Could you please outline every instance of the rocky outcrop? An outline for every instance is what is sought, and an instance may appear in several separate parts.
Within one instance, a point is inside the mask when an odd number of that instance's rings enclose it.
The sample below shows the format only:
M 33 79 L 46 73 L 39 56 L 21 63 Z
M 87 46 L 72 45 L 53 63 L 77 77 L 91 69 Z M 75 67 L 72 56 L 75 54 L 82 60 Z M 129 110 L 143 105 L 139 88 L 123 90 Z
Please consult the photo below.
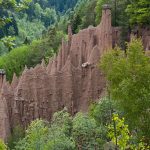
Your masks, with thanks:
M 146 52 L 150 53 L 150 26 L 144 27 L 146 28 L 141 28 L 137 26 L 138 27 L 133 28 L 135 29 L 133 30 L 132 31 L 131 37 L 133 35 L 138 38 L 142 38 L 141 39 L 143 43 L 144 48 L 146 51 Z
M 73 35 L 72 33 L 71 26 L 68 27 L 68 41 L 64 41 L 62 38 L 62 43 L 61 47 L 57 56 L 50 60 L 48 66 L 45 65 L 44 61 L 39 65 L 34 68 L 27 69 L 27 66 L 18 80 L 15 74 L 11 84 L 4 81 L 2 88 L 1 87 L 0 122 L 2 123 L 0 129 L 0 138 L 6 139 L 8 134 L 13 127 L 19 124 L 26 128 L 31 121 L 37 118 L 42 118 L 47 120 L 51 119 L 53 113 L 66 107 L 72 115 L 79 111 L 86 111 L 91 101 L 98 99 L 102 94 L 104 90 L 105 86 L 105 81 L 103 76 L 101 72 L 98 68 L 98 63 L 101 55 L 106 51 L 112 47 L 112 37 L 111 16 L 111 12 L 108 6 L 106 5 L 103 10 L 102 20 L 100 25 L 96 27 L 90 27 L 87 29 L 82 30 L 77 34 Z
M 0 72 L 0 87 L 1 91 L 0 96 L 0 138 L 5 140 L 9 134 L 12 128 L 18 124 L 26 128 L 31 121 L 37 118 L 41 118 L 43 119 L 50 120 L 53 113 L 66 107 L 72 115 L 79 111 L 86 112 L 91 101 L 95 101 L 100 98 L 103 94 L 105 90 L 105 82 L 104 77 L 101 71 L 99 70 L 98 65 L 100 58 L 104 53 L 112 48 L 112 44 L 115 45 L 118 40 L 118 29 L 112 28 L 111 23 L 111 11 L 108 5 L 105 5 L 103 9 L 101 23 L 96 27 L 90 27 L 86 29 L 82 30 L 77 34 L 73 35 L 72 33 L 71 26 L 68 27 L 68 41 L 64 41 L 62 38 L 62 44 L 60 49 L 58 55 L 49 60 L 49 64 L 46 66 L 43 60 L 40 65 L 38 65 L 34 68 L 29 69 L 26 67 L 19 79 L 14 75 L 11 85 L 4 79 L 4 75 Z
M 11 88 L 8 82 L 6 82 L 6 77 L 4 75 L 4 71 L 1 70 L 0 73 L 1 87 L 0 102 L 0 138 L 4 140 L 6 140 L 8 136 L 10 133 L 10 125 L 11 119 L 10 114 L 11 116 L 11 111 L 12 105 L 10 103 L 12 99 L 13 102 L 13 98 Z
M 141 33 L 141 35 L 144 47 L 146 51 L 150 51 L 150 26 L 148 29 L 148 27 L 144 29 L 143 29 Z
M 68 28 L 68 41 L 64 41 L 62 38 L 62 45 L 59 52 L 57 56 L 50 60 L 48 65 L 46 66 L 43 61 L 41 65 L 37 65 L 35 68 L 25 69 L 20 78 L 19 81 L 16 79 L 15 74 L 12 82 L 11 87 L 14 91 L 14 97 L 12 98 L 13 104 L 11 105 L 12 109 L 12 120 L 11 125 L 14 126 L 19 123 L 25 127 L 33 120 L 37 118 L 42 118 L 47 120 L 51 119 L 53 113 L 61 109 L 66 106 L 72 115 L 79 111 L 86 111 L 90 102 L 90 101 L 98 99 L 101 95 L 105 87 L 105 81 L 103 76 L 101 72 L 98 68 L 98 63 L 101 55 L 106 51 L 112 47 L 112 37 L 111 16 L 111 12 L 109 8 L 103 8 L 103 15 L 101 23 L 98 27 L 90 27 L 87 29 L 81 30 L 78 34 L 72 35 L 71 25 Z

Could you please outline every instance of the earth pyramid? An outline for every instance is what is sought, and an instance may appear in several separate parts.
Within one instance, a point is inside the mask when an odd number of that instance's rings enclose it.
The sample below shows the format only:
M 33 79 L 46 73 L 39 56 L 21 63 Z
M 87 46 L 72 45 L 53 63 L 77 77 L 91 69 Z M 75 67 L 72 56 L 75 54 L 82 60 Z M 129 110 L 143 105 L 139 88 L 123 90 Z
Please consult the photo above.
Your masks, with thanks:
M 14 73 L 13 79 L 11 84 L 7 82 L 4 73 L 0 72 L 0 139 L 6 140 L 12 129 L 14 127 L 18 124 L 26 128 L 33 119 L 40 118 L 50 120 L 53 114 L 53 113 L 66 107 L 72 115 L 79 111 L 86 112 L 91 101 L 95 101 L 100 98 L 103 94 L 105 90 L 105 80 L 103 75 L 101 71 L 99 70 L 98 65 L 101 56 L 108 50 L 110 50 L 116 41 L 113 39 L 117 39 L 118 34 L 118 30 L 117 30 L 111 26 L 111 8 L 107 5 L 103 6 L 101 22 L 97 27 L 90 26 L 89 28 L 82 30 L 77 34 L 72 34 L 71 26 L 68 27 L 68 42 L 62 39 L 62 43 L 60 47 L 59 54 L 50 59 L 47 67 L 43 60 L 41 64 L 29 69 L 26 67 L 22 74 L 18 79 Z

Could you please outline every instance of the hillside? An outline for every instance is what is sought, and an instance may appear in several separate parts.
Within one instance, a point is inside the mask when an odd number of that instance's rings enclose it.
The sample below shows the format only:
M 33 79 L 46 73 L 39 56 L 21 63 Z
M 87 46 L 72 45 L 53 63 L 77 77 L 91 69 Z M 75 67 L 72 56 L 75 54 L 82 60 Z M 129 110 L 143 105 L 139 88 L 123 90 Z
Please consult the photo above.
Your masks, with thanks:
M 150 0 L 117 0 L 113 1 L 107 0 L 80 0 L 76 1 L 62 0 L 17 0 L 9 1 L 1 0 L 0 3 L 0 64 L 0 149 L 4 150 L 8 149 L 13 150 L 106 150 L 110 149 L 119 150 L 146 150 L 150 149 L 150 100 L 149 96 L 150 90 L 150 51 Z

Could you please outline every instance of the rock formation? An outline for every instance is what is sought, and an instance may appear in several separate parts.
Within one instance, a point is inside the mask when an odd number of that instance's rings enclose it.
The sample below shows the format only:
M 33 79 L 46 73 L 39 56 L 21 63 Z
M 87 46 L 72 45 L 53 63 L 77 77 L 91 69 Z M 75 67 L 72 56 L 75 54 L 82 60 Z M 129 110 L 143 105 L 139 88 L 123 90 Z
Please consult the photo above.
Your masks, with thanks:
M 146 51 L 150 51 L 150 27 L 148 28 L 146 28 L 142 30 L 141 35 L 144 47 Z
M 135 28 L 136 29 L 132 30 L 132 34 L 130 35 L 133 35 L 138 38 L 142 38 L 141 39 L 143 43 L 144 48 L 148 54 L 150 51 L 150 26 L 148 26 L 144 28 L 135 27 Z
M 26 128 L 31 121 L 37 118 L 41 118 L 43 119 L 50 120 L 53 113 L 66 107 L 72 115 L 79 111 L 85 112 L 88 108 L 90 102 L 99 99 L 103 94 L 105 87 L 105 82 L 104 77 L 102 73 L 98 68 L 98 63 L 102 54 L 108 50 L 112 48 L 112 43 L 114 46 L 117 41 L 118 37 L 118 29 L 112 28 L 111 23 L 111 11 L 108 5 L 104 5 L 101 22 L 97 27 L 90 27 L 86 29 L 80 31 L 78 34 L 72 35 L 71 26 L 68 27 L 68 41 L 64 41 L 62 38 L 62 44 L 60 49 L 58 55 L 49 60 L 49 64 L 46 66 L 43 60 L 40 65 L 38 65 L 34 68 L 29 69 L 26 67 L 19 79 L 14 75 L 11 85 L 4 78 L 4 74 L 0 72 L 0 87 L 1 91 L 0 96 L 0 138 L 5 140 L 14 126 L 18 124 Z
M 9 104 L 7 106 L 7 101 L 8 99 L 8 104 L 9 102 L 9 94 L 8 95 L 5 93 L 9 92 L 8 93 L 10 92 L 11 95 L 11 92 L 9 88 L 9 86 L 6 81 L 5 74 L 4 70 L 0 70 L 0 86 L 1 90 L 0 97 L 0 137 L 1 139 L 6 140 L 6 139 L 10 132 L 10 128 L 9 115 Z M 7 97 L 7 99 L 5 98 Z M 10 107 L 11 109 L 11 106 Z

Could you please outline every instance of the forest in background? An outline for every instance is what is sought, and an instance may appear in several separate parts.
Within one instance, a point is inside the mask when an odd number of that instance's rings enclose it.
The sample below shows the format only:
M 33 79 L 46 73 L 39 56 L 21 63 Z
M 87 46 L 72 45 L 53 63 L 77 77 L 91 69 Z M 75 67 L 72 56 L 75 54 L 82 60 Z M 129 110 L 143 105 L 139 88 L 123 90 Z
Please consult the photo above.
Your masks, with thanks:
M 1 10 L 1 18 L 5 18 L 7 17 L 12 20 L 8 22 L 1 28 L 0 29 L 0 36 L 3 40 L 2 39 L 0 50 L 1 50 L 1 54 L 5 53 L 9 51 L 14 47 L 17 47 L 23 44 L 27 44 L 32 42 L 34 40 L 42 38 L 42 34 L 43 35 L 47 32 L 50 27 L 54 26 L 63 19 L 63 15 L 74 7 L 76 3 L 76 0 L 69 1 L 63 0 L 51 1 L 43 0 L 39 1 L 37 0 L 33 0 L 28 4 L 28 8 L 24 9 L 23 10 L 18 12 L 7 9 L 3 8 Z M 14 45 L 10 43 L 10 45 L 6 43 L 8 42 L 6 41 L 11 42 L 10 41 L 14 43 Z M 10 35 L 12 38 L 7 39 Z

